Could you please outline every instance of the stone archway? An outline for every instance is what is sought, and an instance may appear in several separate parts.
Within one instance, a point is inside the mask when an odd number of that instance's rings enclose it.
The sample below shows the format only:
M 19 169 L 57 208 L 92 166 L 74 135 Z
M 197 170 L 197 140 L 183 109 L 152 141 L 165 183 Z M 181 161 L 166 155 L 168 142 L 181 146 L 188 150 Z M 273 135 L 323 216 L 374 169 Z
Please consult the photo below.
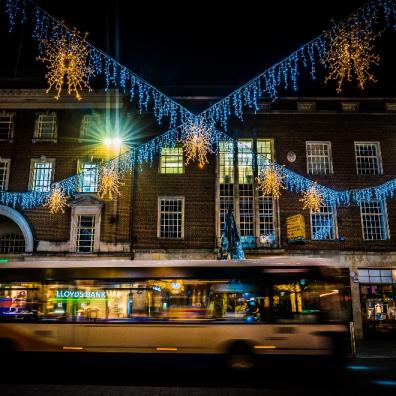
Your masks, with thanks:
M 24 237 L 25 241 L 25 253 L 29 253 L 33 252 L 33 245 L 34 238 L 30 227 L 27 221 L 23 215 L 14 209 L 0 204 L 0 215 L 1 215 L 10 219 L 16 223 L 21 231 Z

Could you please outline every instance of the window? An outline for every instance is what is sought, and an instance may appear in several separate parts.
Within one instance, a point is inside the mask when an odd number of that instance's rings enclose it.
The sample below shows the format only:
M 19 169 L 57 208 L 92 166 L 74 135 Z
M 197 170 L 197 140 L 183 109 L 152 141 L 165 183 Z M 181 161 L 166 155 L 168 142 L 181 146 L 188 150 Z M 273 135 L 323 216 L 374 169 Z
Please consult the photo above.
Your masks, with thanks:
M 4 113 L 0 113 L 0 140 L 9 140 L 13 138 L 14 132 L 14 114 L 3 112 Z
M 23 253 L 25 250 L 25 241 L 23 235 L 8 233 L 9 234 L 4 234 L 0 236 L 0 253 Z
M 158 236 L 159 238 L 174 239 L 180 239 L 184 238 L 184 198 L 167 198 L 159 198 L 159 213 Z
M 312 240 L 331 240 L 335 239 L 336 235 L 335 228 L 335 218 L 336 220 L 335 211 L 335 207 L 328 205 L 324 205 L 320 207 L 319 212 L 311 212 L 311 236 Z
M 355 142 L 356 169 L 358 175 L 375 175 L 382 174 L 382 167 L 380 155 L 380 146 L 378 142 Z
M 77 219 L 78 223 L 77 224 L 77 229 L 76 250 L 79 253 L 91 253 L 94 251 L 95 239 L 95 215 L 79 215 Z
M 307 173 L 314 175 L 327 175 L 333 173 L 332 165 L 331 152 L 331 142 L 306 142 L 307 168 Z
M 51 184 L 53 180 L 54 169 L 55 159 L 47 159 L 44 158 L 40 159 L 31 159 L 31 169 L 30 190 L 40 192 L 46 192 L 50 191 Z
M 222 231 L 224 224 L 226 215 L 229 207 L 234 205 L 234 157 L 233 142 L 227 141 L 220 141 L 218 148 L 218 169 L 219 179 L 220 209 L 220 228 Z
M 98 162 L 92 161 L 79 161 L 78 190 L 79 192 L 88 193 L 92 193 L 97 192 L 98 184 L 98 168 L 99 170 Z
M 393 283 L 392 274 L 392 270 L 390 269 L 358 269 L 359 282 L 361 283 L 374 284 L 391 284 Z
M 253 144 L 253 140 L 238 140 L 238 165 L 239 187 L 239 200 L 240 224 L 239 224 L 242 243 L 246 247 L 251 247 L 255 246 L 254 208 L 253 163 L 253 154 L 252 150 Z
M 269 165 L 272 161 L 272 140 L 268 140 L 258 139 L 257 142 L 257 159 L 258 169 L 261 170 L 263 166 Z
M 386 206 L 384 201 L 374 201 L 372 202 L 362 202 L 360 206 L 362 227 L 364 240 L 384 240 L 388 239 L 387 225 L 386 210 Z
M 36 121 L 34 133 L 34 140 L 49 141 L 55 141 L 57 138 L 57 118 L 55 113 L 51 113 L 47 114 L 38 114 Z
M 82 119 L 80 129 L 80 137 L 83 138 L 91 137 L 91 136 L 95 131 L 100 122 L 100 118 L 98 114 L 85 114 Z
M 262 196 L 260 193 L 259 200 L 259 228 L 260 236 L 264 237 L 267 242 L 271 244 L 275 242 L 275 237 L 274 214 L 274 204 L 272 196 Z
M 174 147 L 162 147 L 161 151 L 160 162 L 160 174 L 183 174 L 184 172 L 183 151 L 183 147 L 179 146 Z
M 8 159 L 0 159 L 0 191 L 6 191 L 8 188 L 9 171 L 10 165 L 10 160 Z

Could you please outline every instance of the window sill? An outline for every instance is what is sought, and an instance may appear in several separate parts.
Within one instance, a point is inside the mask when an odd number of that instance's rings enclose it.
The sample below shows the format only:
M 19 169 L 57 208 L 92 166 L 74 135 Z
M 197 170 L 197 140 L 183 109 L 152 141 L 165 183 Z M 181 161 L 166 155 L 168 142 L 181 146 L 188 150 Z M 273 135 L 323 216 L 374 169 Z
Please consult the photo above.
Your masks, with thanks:
M 14 143 L 14 140 L 11 138 L 12 139 L 8 138 L 0 138 L 0 142 L 3 142 Z
M 44 139 L 34 138 L 36 139 L 32 139 L 32 143 L 57 143 L 57 139 Z

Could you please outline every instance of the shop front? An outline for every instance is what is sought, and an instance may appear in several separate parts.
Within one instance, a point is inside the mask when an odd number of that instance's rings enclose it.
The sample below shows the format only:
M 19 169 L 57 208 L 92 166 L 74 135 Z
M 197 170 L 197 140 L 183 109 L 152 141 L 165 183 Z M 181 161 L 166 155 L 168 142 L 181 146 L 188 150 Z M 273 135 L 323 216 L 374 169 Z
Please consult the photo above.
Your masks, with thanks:
M 368 337 L 385 336 L 396 337 L 396 270 L 388 269 L 376 269 L 359 269 L 359 280 L 362 316 L 364 336 Z

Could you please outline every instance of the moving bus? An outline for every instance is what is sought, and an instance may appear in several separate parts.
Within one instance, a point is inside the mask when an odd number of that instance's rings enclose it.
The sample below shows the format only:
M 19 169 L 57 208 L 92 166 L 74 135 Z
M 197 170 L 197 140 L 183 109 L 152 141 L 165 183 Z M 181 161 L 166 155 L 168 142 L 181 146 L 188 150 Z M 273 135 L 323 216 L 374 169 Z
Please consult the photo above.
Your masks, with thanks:
M 130 261 L 130 267 L 40 268 L 0 269 L 0 346 L 3 350 L 28 351 L 111 352 L 197 354 L 227 354 L 231 366 L 235 368 L 249 367 L 252 363 L 254 355 L 333 355 L 340 352 L 341 341 L 345 339 L 350 313 L 349 273 L 326 266 L 301 266 L 270 265 L 248 260 L 241 262 L 210 261 L 198 267 L 192 262 L 173 262 L 169 267 L 162 261 L 144 266 Z

